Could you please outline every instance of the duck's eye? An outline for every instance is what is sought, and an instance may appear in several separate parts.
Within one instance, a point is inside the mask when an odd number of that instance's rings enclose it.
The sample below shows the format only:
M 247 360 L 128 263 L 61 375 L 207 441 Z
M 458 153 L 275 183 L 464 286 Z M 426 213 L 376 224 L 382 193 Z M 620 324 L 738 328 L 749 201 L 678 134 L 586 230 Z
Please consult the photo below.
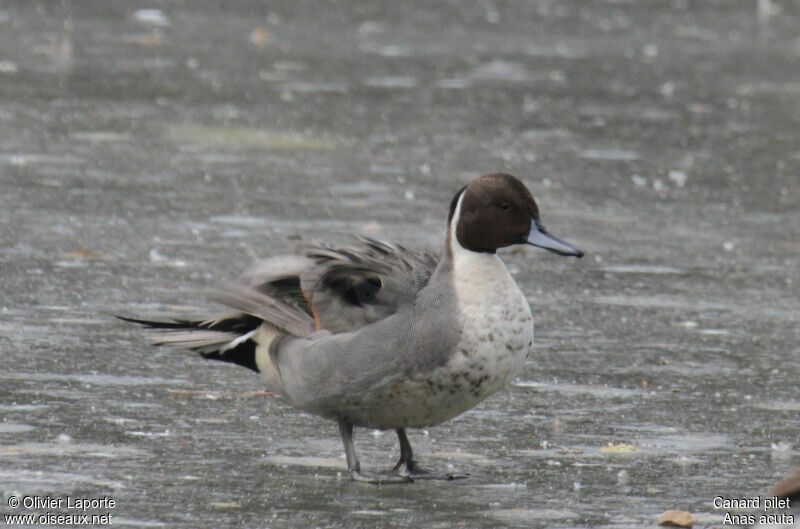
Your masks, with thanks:
M 497 205 L 500 209 L 504 211 L 508 211 L 511 209 L 511 205 L 507 202 L 502 202 Z

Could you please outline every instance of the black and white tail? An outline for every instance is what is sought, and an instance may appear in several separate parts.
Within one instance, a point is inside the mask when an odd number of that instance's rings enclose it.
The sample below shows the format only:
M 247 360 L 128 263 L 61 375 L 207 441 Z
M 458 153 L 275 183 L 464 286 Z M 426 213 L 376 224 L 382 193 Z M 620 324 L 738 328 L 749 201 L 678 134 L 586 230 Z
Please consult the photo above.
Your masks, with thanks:
M 144 320 L 117 316 L 121 320 L 141 325 L 151 330 L 151 337 L 155 345 L 163 345 L 187 349 L 200 353 L 204 358 L 229 362 L 260 372 L 256 359 L 256 350 L 258 345 L 253 338 L 260 326 L 264 323 L 262 319 L 248 314 L 239 313 L 215 319 L 200 321 L 185 320 L 159 321 Z

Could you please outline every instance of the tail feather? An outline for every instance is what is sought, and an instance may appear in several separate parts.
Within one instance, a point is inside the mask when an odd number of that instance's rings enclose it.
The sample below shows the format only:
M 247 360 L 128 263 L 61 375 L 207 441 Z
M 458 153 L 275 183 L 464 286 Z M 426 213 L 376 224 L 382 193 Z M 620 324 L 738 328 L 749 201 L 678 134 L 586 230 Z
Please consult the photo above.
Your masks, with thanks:
M 229 362 L 260 372 L 256 362 L 256 343 L 252 338 L 258 328 L 264 322 L 259 318 L 246 314 L 235 314 L 217 319 L 200 321 L 185 320 L 159 321 L 146 320 L 117 316 L 118 319 L 140 325 L 151 330 L 151 338 L 154 344 L 188 349 L 198 352 L 205 358 Z
M 229 283 L 223 288 L 211 289 L 207 291 L 208 296 L 215 301 L 255 318 L 265 321 L 294 336 L 301 337 L 308 337 L 317 330 L 313 317 L 299 306 L 291 304 L 286 300 L 276 298 L 257 289 L 238 283 Z

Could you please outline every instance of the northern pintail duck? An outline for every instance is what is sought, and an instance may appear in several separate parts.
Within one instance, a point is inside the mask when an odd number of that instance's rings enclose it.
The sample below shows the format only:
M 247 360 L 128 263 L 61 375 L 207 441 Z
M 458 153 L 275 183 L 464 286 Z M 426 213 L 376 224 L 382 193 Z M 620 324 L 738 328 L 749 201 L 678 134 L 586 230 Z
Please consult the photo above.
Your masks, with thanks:
M 257 264 L 236 283 L 214 292 L 212 297 L 237 312 L 208 320 L 160 322 L 122 318 L 155 329 L 154 343 L 196 350 L 206 358 L 236 363 L 259 373 L 266 386 L 300 409 L 338 422 L 351 478 L 372 483 L 406 482 L 418 478 L 451 479 L 465 475 L 430 473 L 417 465 L 405 429 L 434 426 L 465 412 L 499 390 L 520 373 L 535 336 L 529 303 L 496 253 L 496 249 L 526 243 L 565 256 L 582 257 L 583 252 L 551 235 L 543 226 L 535 200 L 525 185 L 510 174 L 489 174 L 476 179 L 457 192 L 450 205 L 446 240 L 441 257 L 364 237 L 356 247 L 310 246 L 303 254 L 273 257 Z M 353 444 L 353 426 L 396 430 L 400 445 L 400 459 L 390 474 L 362 473 Z

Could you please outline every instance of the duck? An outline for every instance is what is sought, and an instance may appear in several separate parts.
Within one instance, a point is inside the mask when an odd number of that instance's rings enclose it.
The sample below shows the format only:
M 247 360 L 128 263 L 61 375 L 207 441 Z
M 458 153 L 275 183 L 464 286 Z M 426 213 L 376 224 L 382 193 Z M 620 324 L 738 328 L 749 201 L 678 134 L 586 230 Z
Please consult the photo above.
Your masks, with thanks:
M 120 319 L 148 328 L 153 344 L 193 350 L 206 358 L 237 364 L 258 373 L 266 388 L 284 398 L 292 407 L 337 422 L 351 480 L 375 484 L 406 483 L 421 479 L 455 480 L 467 474 L 433 472 L 418 464 L 405 430 L 434 427 L 471 409 L 518 377 L 529 355 L 534 339 L 533 318 L 529 303 L 496 251 L 513 245 L 530 245 L 564 256 L 582 257 L 584 252 L 548 232 L 541 220 L 537 203 L 526 185 L 510 174 L 496 173 L 478 177 L 459 190 L 450 203 L 444 247 L 441 255 L 361 236 L 350 247 L 313 243 L 296 254 L 275 256 L 253 264 L 239 279 L 208 291 L 209 298 L 226 306 L 230 312 L 208 319 L 159 321 L 125 317 Z M 400 459 L 389 472 L 363 472 L 353 442 L 354 427 L 395 431 L 400 445 Z

